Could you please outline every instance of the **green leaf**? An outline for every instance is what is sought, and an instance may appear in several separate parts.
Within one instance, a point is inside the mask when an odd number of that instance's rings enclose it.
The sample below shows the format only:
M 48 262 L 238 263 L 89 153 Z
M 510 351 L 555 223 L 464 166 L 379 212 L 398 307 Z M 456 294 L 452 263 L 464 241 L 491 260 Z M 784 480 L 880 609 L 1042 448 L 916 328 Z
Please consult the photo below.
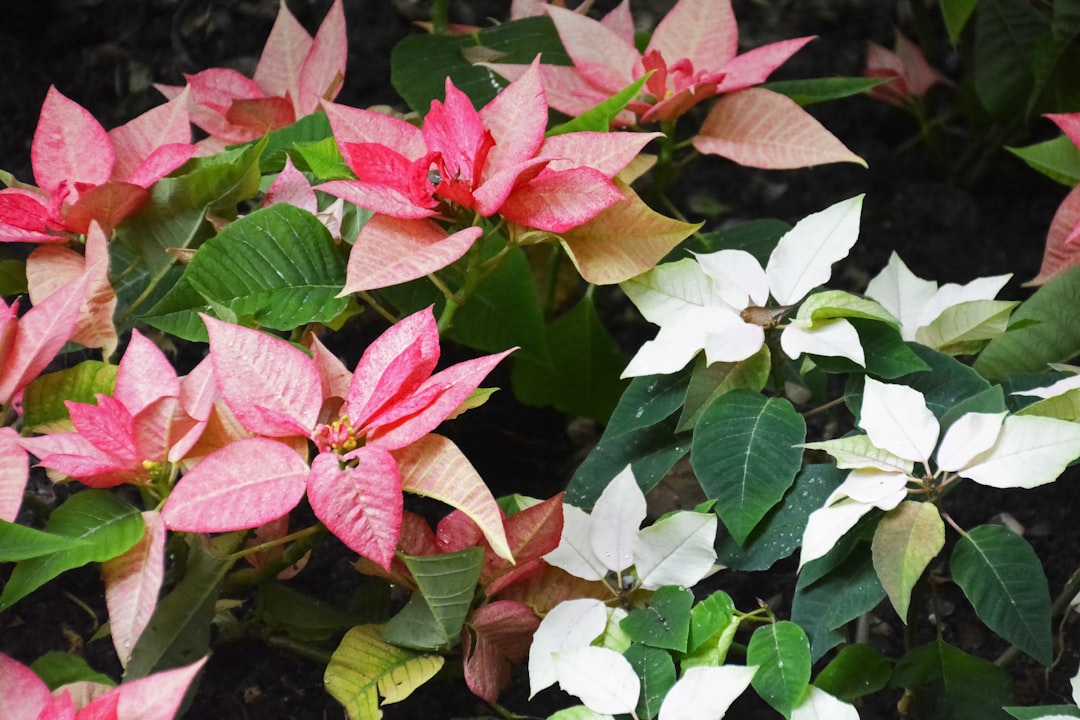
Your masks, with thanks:
M 254 212 L 236 221 L 201 246 L 185 273 L 193 288 L 209 301 L 225 306 L 239 317 L 251 316 L 261 326 L 288 331 L 310 322 L 329 322 L 345 309 L 348 299 L 336 297 L 345 283 L 345 262 L 326 228 L 309 212 L 287 204 L 277 204 Z
M 693 594 L 685 588 L 670 585 L 659 588 L 654 594 L 647 607 L 633 610 L 621 621 L 621 628 L 632 641 L 655 648 L 673 650 L 681 653 L 686 651 L 690 629 L 691 609 L 693 601 Z
M 397 44 L 391 54 L 391 82 L 397 92 L 413 110 L 422 115 L 426 114 L 432 100 L 443 98 L 445 77 L 450 77 L 458 89 L 467 94 L 477 108 L 487 104 L 507 82 L 495 73 L 470 61 L 469 57 L 478 56 L 500 63 L 529 64 L 540 53 L 545 64 L 570 65 L 570 60 L 562 46 L 552 21 L 545 16 L 526 18 L 484 29 L 468 35 L 411 35 Z
M 694 606 L 691 615 L 689 634 L 688 652 L 693 652 L 701 648 L 704 644 L 724 631 L 731 623 L 734 617 L 735 608 L 732 600 L 729 595 L 721 590 L 717 590 Z
M 971 602 L 978 616 L 989 628 L 1048 667 L 1052 659 L 1051 608 L 1048 584 L 1039 559 L 1029 544 L 1017 534 L 1001 526 L 983 525 L 973 529 L 963 536 L 954 549 L 950 565 L 953 578 Z
M 543 315 L 533 285 L 528 262 L 521 248 L 512 248 L 507 252 L 497 270 L 491 273 L 455 314 L 447 337 L 465 346 L 488 352 L 500 352 L 510 347 L 521 347 L 516 355 L 538 362 L 546 363 L 550 361 Z M 452 276 L 457 288 L 465 283 L 466 259 L 439 273 L 445 277 Z M 482 260 L 492 257 L 504 247 L 503 241 L 497 238 L 487 238 L 480 250 Z
M 821 689 L 847 702 L 872 694 L 886 687 L 892 674 L 892 664 L 877 649 L 862 643 L 844 646 L 815 679 L 814 684 Z
M 45 527 L 45 532 L 75 540 L 68 547 L 60 551 L 28 558 L 17 563 L 0 597 L 0 610 L 6 609 L 37 588 L 64 572 L 92 562 L 102 562 L 123 554 L 142 537 L 144 529 L 142 517 L 138 510 L 111 493 L 103 490 L 85 490 L 73 495 L 53 511 Z
M 1026 110 L 1027 101 L 1033 90 L 1032 61 L 1038 40 L 1049 30 L 1047 19 L 1025 0 L 981 0 L 975 16 L 975 30 L 974 87 L 980 102 L 995 117 L 1003 118 L 1011 114 L 1018 115 Z
M 25 427 L 38 433 L 67 431 L 71 430 L 69 415 L 64 401 L 68 400 L 96 405 L 96 393 L 112 395 L 118 366 L 98 361 L 87 360 L 73 367 L 40 376 L 28 385 L 24 393 L 23 402 Z
M 927 502 L 903 501 L 894 509 L 885 514 L 877 526 L 872 545 L 872 552 L 874 567 L 891 602 L 901 620 L 906 624 L 911 591 L 929 563 L 941 550 L 944 544 L 944 523 L 935 505 Z
M 540 407 L 551 406 L 568 415 L 592 418 L 602 424 L 608 421 L 628 383 L 619 379 L 619 375 L 626 362 L 618 346 L 604 328 L 597 313 L 591 294 L 587 294 L 575 307 L 549 323 L 547 329 L 547 344 L 551 357 L 551 365 L 538 363 L 522 355 L 514 364 L 512 378 L 515 395 L 522 402 Z
M 278 582 L 268 582 L 259 587 L 259 596 L 261 616 L 264 622 L 271 627 L 282 627 L 291 638 L 303 642 L 316 642 L 326 640 L 334 635 L 355 625 L 358 619 L 354 614 L 347 613 L 338 608 Z
M 290 125 L 267 134 L 260 160 L 260 171 L 264 174 L 278 172 L 284 167 L 286 154 L 299 143 L 312 144 L 333 138 L 329 121 L 325 113 L 320 111 L 306 115 Z
M 1042 371 L 1050 363 L 1066 361 L 1080 353 L 1080 314 L 1061 312 L 1061 308 L 1080 306 L 1080 267 L 1072 268 L 1051 280 L 1020 305 L 1013 314 L 1013 325 L 1026 320 L 1035 322 L 1008 331 L 990 342 L 975 361 L 973 368 L 989 380 L 1000 380 L 1011 374 Z
M 46 653 L 33 662 L 30 667 L 51 690 L 55 690 L 63 685 L 81 681 L 100 683 L 113 688 L 116 683 L 108 676 L 93 670 L 84 658 L 66 652 L 56 651 L 51 651 Z
M 325 689 L 344 706 L 350 718 L 357 720 L 377 720 L 383 716 L 379 706 L 379 695 L 383 697 L 385 703 L 399 702 L 409 696 L 414 690 L 428 681 L 441 669 L 445 661 L 441 655 L 421 654 L 388 643 L 381 639 L 382 625 L 361 625 L 348 631 L 333 654 L 324 676 Z
M 956 46 L 960 35 L 977 6 L 979 0 L 939 0 L 940 5 L 945 23 L 951 42 Z
M 1021 148 L 1007 147 L 1005 149 L 1017 156 L 1035 170 L 1068 187 L 1075 187 L 1080 181 L 1080 150 L 1067 135 L 1061 135 L 1057 138 Z
M 1014 706 L 1001 708 L 1007 713 L 1018 720 L 1042 720 L 1047 718 L 1060 716 L 1080 718 L 1080 708 L 1075 705 L 1053 705 L 1049 706 L 1029 707 Z
M 630 102 L 634 100 L 648 81 L 654 71 L 650 71 L 639 79 L 611 97 L 567 122 L 554 126 L 548 130 L 545 136 L 549 137 L 574 132 L 590 131 L 595 132 L 607 132 L 618 114 L 623 111 Z
M 189 341 L 207 343 L 209 340 L 205 325 L 198 314 L 203 313 L 214 315 L 211 305 L 192 285 L 188 276 L 184 274 L 158 302 L 140 317 L 142 321 L 162 331 Z
M 0 296 L 9 296 L 27 293 L 26 266 L 25 260 L 17 259 L 0 259 Z
M 639 484 L 645 492 L 654 487 L 679 458 L 689 451 L 689 441 L 675 434 L 677 417 L 673 415 L 683 403 L 689 374 L 687 369 L 675 374 L 634 378 L 622 396 L 599 442 L 572 477 L 566 492 L 566 502 L 579 507 L 591 507 L 612 478 L 630 464 Z
M 1003 335 L 1008 327 L 1010 313 L 1020 304 L 1016 302 L 989 300 L 978 300 L 961 303 L 947 308 L 927 326 L 917 329 L 916 341 L 951 355 L 967 355 L 976 353 L 984 347 L 988 341 Z
M 1076 388 L 1056 396 L 1039 400 L 1024 407 L 1015 414 L 1019 415 L 1030 415 L 1048 417 L 1073 422 L 1080 420 L 1080 388 Z
M 246 532 L 223 534 L 212 540 L 200 535 L 188 535 L 189 552 L 181 580 L 157 605 L 148 625 L 137 641 L 125 673 L 126 679 L 138 679 L 158 671 L 186 665 L 207 654 L 210 646 L 211 624 L 215 615 L 215 605 L 220 594 L 224 577 L 236 561 L 230 555 L 239 545 Z
M 74 540 L 68 536 L 47 532 L 11 522 L 0 520 L 0 562 L 15 562 L 41 556 L 64 552 L 77 546 L 84 550 L 87 543 Z
M 819 78 L 768 82 L 760 86 L 791 98 L 800 106 L 806 106 L 825 101 L 840 99 L 864 93 L 879 85 L 889 82 L 886 78 L 854 77 L 824 77 Z
M 767 345 L 763 344 L 760 350 L 749 358 L 735 363 L 725 362 L 707 363 L 703 355 L 699 355 L 693 366 L 693 372 L 686 393 L 686 398 L 676 431 L 681 432 L 692 429 L 698 422 L 703 412 L 718 398 L 725 393 L 740 388 L 758 392 L 764 389 L 771 374 L 771 353 Z
M 677 680 L 674 662 L 670 654 L 658 648 L 635 643 L 625 651 L 624 656 L 641 680 L 641 692 L 636 710 L 637 716 L 643 720 L 651 720 L 657 716 L 661 705 L 668 692 Z
M 942 419 L 954 408 L 967 400 L 979 397 L 981 402 L 985 401 L 992 402 L 999 397 L 991 388 L 990 384 L 979 373 L 950 356 L 919 345 L 910 346 L 930 370 L 929 372 L 918 372 L 902 377 L 905 384 L 923 394 L 928 408 L 937 418 Z
M 862 550 L 863 543 L 858 543 L 856 551 L 849 553 L 822 578 L 812 583 L 805 581 L 812 576 L 807 571 L 810 565 L 805 566 L 800 574 L 792 604 L 791 619 L 805 630 L 810 639 L 813 659 L 817 660 L 826 652 L 845 638 L 836 629 L 866 612 L 871 611 L 886 595 L 874 569 L 870 553 Z M 814 562 L 821 562 L 827 559 L 828 555 Z
M 785 398 L 770 398 L 745 390 L 734 390 L 722 396 L 706 409 L 694 431 L 691 454 L 692 466 L 707 497 L 717 500 L 716 512 L 736 541 L 742 544 L 765 515 L 783 496 L 801 467 L 802 449 L 795 446 L 804 441 L 806 429 L 802 417 Z
M 806 633 L 797 625 L 787 620 L 759 627 L 752 635 L 747 648 L 747 665 L 757 665 L 758 669 L 751 682 L 758 694 L 775 709 L 786 717 L 790 717 L 792 709 L 800 703 L 808 688 L 811 671 L 810 643 Z
M 725 535 L 717 544 L 717 562 L 732 569 L 747 571 L 767 570 L 776 562 L 791 555 L 799 545 L 810 513 L 816 508 L 823 507 L 829 495 L 847 475 L 832 464 L 813 464 L 806 466 L 800 471 L 780 502 L 769 511 L 741 546 L 731 535 Z
M 356 178 L 341 154 L 336 141 L 332 136 L 316 142 L 298 143 L 295 148 L 308 168 L 320 181 L 341 180 L 352 180 Z
M 917 356 L 917 350 L 903 342 L 898 330 L 887 323 L 859 318 L 853 318 L 848 320 L 858 333 L 865 357 L 865 367 L 861 367 L 849 359 L 841 357 L 813 356 L 815 365 L 830 373 L 865 373 L 887 380 L 926 370 L 928 366 Z
M 456 640 L 470 609 L 483 563 L 483 548 L 473 547 L 460 551 L 430 556 L 401 556 L 416 582 L 417 588 L 405 608 L 388 622 L 383 631 L 383 639 L 398 646 L 422 649 L 434 649 Z
M 825 290 L 811 294 L 805 299 L 797 311 L 796 318 L 803 326 L 808 326 L 815 321 L 839 318 L 859 318 L 880 321 L 895 327 L 897 320 L 875 300 L 860 297 L 844 291 L 834 290 Z
M 999 720 L 1008 719 L 1001 707 L 1012 702 L 1011 679 L 1006 672 L 992 663 L 969 655 L 939 640 L 911 651 L 897 662 L 891 685 L 909 690 L 911 701 L 908 710 L 911 716 L 927 720 Z

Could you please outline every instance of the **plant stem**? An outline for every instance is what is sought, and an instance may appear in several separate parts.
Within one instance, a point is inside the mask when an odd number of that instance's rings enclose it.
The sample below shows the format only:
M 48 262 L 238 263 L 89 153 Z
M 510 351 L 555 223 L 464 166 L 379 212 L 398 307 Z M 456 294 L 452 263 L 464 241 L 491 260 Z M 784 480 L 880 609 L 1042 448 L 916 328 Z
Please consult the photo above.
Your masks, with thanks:
M 293 640 L 287 636 L 281 636 L 276 635 L 265 638 L 265 641 L 268 646 L 274 649 L 283 650 L 305 659 L 324 665 L 328 665 L 332 658 L 332 654 L 318 648 Z
M 449 0 L 433 0 L 431 14 L 434 34 L 446 35 L 449 31 Z
M 391 324 L 395 324 L 400 319 L 386 309 L 369 293 L 365 291 L 359 291 L 356 294 L 377 313 Z

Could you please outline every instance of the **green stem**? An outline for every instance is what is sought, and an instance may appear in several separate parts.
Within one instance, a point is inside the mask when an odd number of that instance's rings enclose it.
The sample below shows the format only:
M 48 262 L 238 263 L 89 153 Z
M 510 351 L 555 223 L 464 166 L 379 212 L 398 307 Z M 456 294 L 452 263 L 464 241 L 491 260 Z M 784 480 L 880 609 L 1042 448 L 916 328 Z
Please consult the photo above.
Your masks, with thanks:
M 366 291 L 361 291 L 356 294 L 377 313 L 391 324 L 397 323 L 400 318 L 397 317 L 384 308 L 371 294 Z
M 239 559 L 284 545 L 320 532 L 325 532 L 326 528 L 320 523 L 284 536 L 251 547 L 245 548 L 230 555 L 229 558 L 235 561 Z
M 265 638 L 266 645 L 273 649 L 283 650 L 297 656 L 325 666 L 329 664 L 332 658 L 332 653 L 310 645 L 296 641 L 286 636 L 275 635 Z
M 449 0 L 434 0 L 432 6 L 432 20 L 433 30 L 435 34 L 444 35 L 449 34 Z

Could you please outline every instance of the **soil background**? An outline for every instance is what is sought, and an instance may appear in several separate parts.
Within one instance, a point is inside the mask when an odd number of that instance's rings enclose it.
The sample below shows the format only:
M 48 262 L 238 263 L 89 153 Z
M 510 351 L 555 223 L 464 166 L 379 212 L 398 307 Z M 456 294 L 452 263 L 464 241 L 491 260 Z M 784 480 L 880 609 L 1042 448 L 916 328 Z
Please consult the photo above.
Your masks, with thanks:
M 833 275 L 847 288 L 860 291 L 895 249 L 917 275 L 943 282 L 966 282 L 981 275 L 1015 274 L 1001 297 L 1020 300 L 1030 293 L 1020 283 L 1036 276 L 1047 227 L 1066 191 L 1002 151 L 987 157 L 978 178 L 955 179 L 919 144 L 915 123 L 902 112 L 862 96 L 811 108 L 812 113 L 871 166 L 868 171 L 849 165 L 780 172 L 754 171 L 717 158 L 705 158 L 671 195 L 686 198 L 687 213 L 708 220 L 709 228 L 772 216 L 790 222 L 857 193 L 867 192 L 860 243 Z M 0 167 L 31 183 L 30 144 L 40 107 L 50 83 L 91 111 L 106 128 L 116 127 L 163 100 L 150 83 L 183 84 L 183 74 L 221 65 L 251 73 L 276 14 L 276 0 L 6 0 L 0 30 Z M 734 0 L 743 49 L 803 35 L 819 36 L 776 73 L 774 79 L 861 75 L 868 39 L 891 47 L 896 28 L 912 35 L 908 3 L 888 0 Z M 564 486 L 597 430 L 550 411 L 521 408 L 503 391 L 454 437 L 483 476 L 506 490 L 547 497 Z M 188 718 L 343 718 L 341 707 L 322 688 L 322 668 L 283 649 L 241 641 L 216 650 Z M 28 663 L 49 649 L 83 653 L 94 667 L 118 677 L 120 671 L 107 641 L 88 641 L 105 615 L 96 571 L 86 568 L 63 575 L 0 617 L 0 650 Z M 1042 559 L 1055 595 L 1079 564 L 1080 524 L 1075 521 L 1075 472 L 1052 485 L 1031 491 L 981 490 L 952 511 L 963 527 L 988 522 L 1005 510 L 1017 520 Z M 339 102 L 363 107 L 383 103 L 404 107 L 389 84 L 389 50 L 430 12 L 425 0 L 344 0 L 350 39 L 349 66 Z M 1051 673 L 1025 658 L 1011 665 L 1020 704 L 1065 703 L 1080 654 L 1076 624 L 1062 625 L 1060 658 Z M 488 717 L 496 714 L 466 692 L 460 679 L 448 678 L 385 710 L 387 719 Z M 790 610 L 795 564 L 784 561 L 765 573 L 721 573 L 714 582 L 746 610 L 765 599 L 781 618 Z M 942 586 L 942 625 L 944 638 L 979 657 L 994 659 L 1006 646 L 975 619 L 954 585 Z M 299 589 L 329 599 L 356 591 L 360 582 L 343 547 L 324 547 L 296 582 Z M 505 16 L 509 2 L 454 2 L 452 21 L 480 25 Z M 549 691 L 529 705 L 523 676 L 502 703 L 515 712 L 539 714 L 563 699 Z M 873 641 L 895 658 L 903 629 L 888 607 L 882 607 Z M 290 0 L 292 12 L 313 32 L 329 6 L 329 0 Z M 861 711 L 863 718 L 895 718 L 900 691 L 879 693 Z M 652 28 L 673 0 L 636 0 L 631 4 L 641 28 Z M 742 699 L 728 716 L 743 719 L 778 717 L 752 698 Z M 954 78 L 964 67 L 944 38 L 939 38 L 937 65 Z M 1055 135 L 1049 121 L 1037 120 L 1028 135 L 1009 139 L 1019 146 Z M 638 326 L 618 335 L 630 353 L 652 331 Z M 949 150 L 958 154 L 969 140 L 962 131 L 944 138 Z M 954 90 L 938 87 L 931 98 L 944 105 Z M 493 384 L 507 387 L 506 378 L 494 377 Z

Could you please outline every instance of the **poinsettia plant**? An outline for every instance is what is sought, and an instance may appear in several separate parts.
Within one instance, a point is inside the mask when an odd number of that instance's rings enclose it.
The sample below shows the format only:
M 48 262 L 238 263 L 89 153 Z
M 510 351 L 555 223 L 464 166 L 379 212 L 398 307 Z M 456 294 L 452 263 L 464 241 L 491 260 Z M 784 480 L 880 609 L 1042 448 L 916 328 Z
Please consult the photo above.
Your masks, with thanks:
M 672 191 L 674 176 L 697 161 L 786 170 L 837 162 L 865 164 L 801 105 L 875 88 L 866 78 L 765 82 L 812 37 L 791 38 L 744 50 L 729 1 L 681 0 L 640 39 L 628 1 L 595 18 L 589 3 L 514 2 L 509 23 L 478 29 L 451 25 L 446 2 L 435 2 L 432 33 L 407 37 L 393 53 L 393 82 L 413 113 L 339 102 L 348 54 L 344 4 L 337 0 L 312 34 L 282 5 L 251 78 L 220 67 L 186 76 L 186 86 L 158 85 L 168 101 L 111 131 L 54 87 L 47 92 L 30 150 L 35 185 L 0 174 L 0 240 L 19 251 L 0 277 L 0 613 L 13 617 L 61 574 L 92 563 L 100 569 L 107 629 L 122 683 L 72 656 L 26 657 L 0 640 L 0 716 L 26 718 L 173 718 L 214 662 L 214 641 L 258 640 L 325 664 L 325 688 L 352 719 L 375 718 L 437 677 L 459 679 L 493 711 L 567 718 L 708 719 L 756 701 L 791 719 L 857 718 L 863 696 L 897 694 L 906 709 L 948 708 L 932 717 L 1015 715 L 1005 670 L 938 637 L 889 657 L 866 641 L 870 612 L 913 628 L 941 621 L 935 588 L 952 581 L 990 632 L 1037 663 L 1054 662 L 1052 622 L 1080 589 L 1080 577 L 1052 589 L 1028 540 L 1005 526 L 961 523 L 953 508 L 984 488 L 1033 490 L 1056 481 L 1080 455 L 1080 382 L 1068 360 L 1080 350 L 1080 328 L 1066 311 L 1080 277 L 1066 257 L 1077 233 L 1071 194 L 1054 220 L 1045 287 L 1023 302 L 1004 299 L 1009 275 L 942 284 L 916 276 L 896 254 L 867 284 L 833 271 L 871 231 L 861 195 L 830 201 L 804 219 L 708 229 Z M 469 457 L 493 391 L 492 382 L 525 405 L 549 406 L 605 426 L 570 478 L 552 478 L 546 497 L 496 493 Z M 870 74 L 892 79 L 873 94 L 912 106 L 940 77 L 912 43 L 900 39 L 895 53 L 872 46 Z M 782 561 L 791 569 L 782 598 L 741 611 L 725 589 L 726 570 L 765 570 Z M 326 602 L 308 580 L 322 557 L 343 557 L 366 602 Z M 670 475 L 693 478 L 680 507 L 657 511 L 651 491 Z M 1075 115 L 1057 113 L 1056 150 L 1076 143 Z M 1045 149 L 1027 153 L 1029 163 L 1076 180 L 1070 162 L 1047 162 Z M 57 487 L 51 506 L 31 490 Z

